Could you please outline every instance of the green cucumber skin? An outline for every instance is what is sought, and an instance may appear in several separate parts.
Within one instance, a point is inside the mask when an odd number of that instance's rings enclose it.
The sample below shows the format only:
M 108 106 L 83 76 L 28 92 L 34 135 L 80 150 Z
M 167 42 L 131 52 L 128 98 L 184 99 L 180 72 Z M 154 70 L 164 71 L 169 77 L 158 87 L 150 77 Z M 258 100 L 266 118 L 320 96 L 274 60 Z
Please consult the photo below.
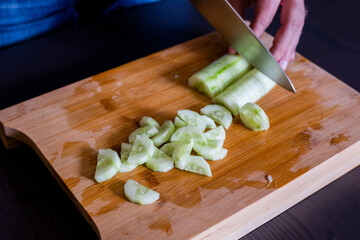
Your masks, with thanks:
M 276 84 L 262 73 L 256 69 L 253 69 L 229 86 L 222 92 L 214 98 L 213 97 L 213 102 L 223 105 L 229 109 L 236 117 L 239 113 L 239 109 L 248 102 L 254 103 L 262 97 L 272 89 Z
M 243 75 L 249 70 L 250 70 L 251 66 L 245 59 L 237 55 L 232 55 L 226 54 L 203 69 L 191 76 L 189 80 L 189 86 L 193 87 L 204 93 L 210 97 L 214 97 L 234 81 Z
M 240 117 L 245 126 L 250 129 L 254 131 L 262 131 L 267 130 L 270 126 L 269 120 L 268 117 L 264 111 L 261 107 L 254 103 L 247 103 L 240 109 L 239 114 L 240 112 Z

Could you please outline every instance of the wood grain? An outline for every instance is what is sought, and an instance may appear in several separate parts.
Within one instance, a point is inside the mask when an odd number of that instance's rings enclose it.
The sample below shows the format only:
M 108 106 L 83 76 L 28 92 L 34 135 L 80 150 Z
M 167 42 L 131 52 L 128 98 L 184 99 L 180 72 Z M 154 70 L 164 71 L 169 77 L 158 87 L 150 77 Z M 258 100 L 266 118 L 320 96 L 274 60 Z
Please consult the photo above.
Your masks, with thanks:
M 110 147 L 118 151 L 121 142 L 125 142 L 130 132 L 134 130 L 142 116 L 150 116 L 161 122 L 175 117 L 177 110 L 184 109 L 198 110 L 211 100 L 186 86 L 188 77 L 225 53 L 227 45 L 214 33 L 160 52 L 0 111 L 0 120 L 4 135 L 27 143 L 35 150 L 101 238 L 114 239 L 122 237 L 162 239 L 213 238 L 240 237 L 288 208 L 358 165 L 360 161 L 360 124 L 359 93 L 349 87 L 299 55 L 289 67 L 288 74 L 299 93 L 293 94 L 277 86 L 259 102 L 270 118 L 271 127 L 267 132 L 255 133 L 246 129 L 239 123 L 233 124 L 228 131 L 224 147 L 230 149 L 226 159 L 210 163 L 213 173 L 211 178 L 185 172 L 174 169 L 167 173 L 154 173 L 141 166 L 128 174 L 118 174 L 111 180 L 97 185 L 93 179 L 98 149 Z M 126 201 L 123 191 L 124 182 L 131 178 L 161 193 L 162 199 L 151 206 L 139 206 Z M 265 177 L 269 173 L 275 181 L 268 187 Z M 264 41 L 270 43 L 271 37 L 265 36 Z

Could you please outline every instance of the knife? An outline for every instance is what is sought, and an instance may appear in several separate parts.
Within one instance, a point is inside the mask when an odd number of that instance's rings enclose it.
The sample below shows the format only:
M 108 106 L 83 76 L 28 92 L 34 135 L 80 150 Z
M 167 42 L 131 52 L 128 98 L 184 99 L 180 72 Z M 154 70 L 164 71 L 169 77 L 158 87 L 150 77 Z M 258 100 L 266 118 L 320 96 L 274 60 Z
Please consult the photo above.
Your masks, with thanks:
M 205 18 L 223 37 L 229 44 L 251 64 L 260 71 L 279 85 L 284 88 L 295 93 L 296 91 L 292 83 L 269 51 L 253 32 L 227 0 L 189 0 L 195 7 Z

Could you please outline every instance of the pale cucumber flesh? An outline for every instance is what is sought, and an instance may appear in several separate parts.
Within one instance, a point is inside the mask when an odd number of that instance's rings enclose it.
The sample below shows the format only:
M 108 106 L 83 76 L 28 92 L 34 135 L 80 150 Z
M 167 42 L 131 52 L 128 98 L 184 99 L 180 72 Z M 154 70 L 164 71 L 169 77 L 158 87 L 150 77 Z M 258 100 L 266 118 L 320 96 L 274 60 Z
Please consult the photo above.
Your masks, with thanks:
M 172 142 L 190 142 L 203 141 L 205 138 L 202 130 L 196 127 L 192 126 L 185 126 L 176 130 L 172 136 L 170 140 Z
M 172 157 L 175 163 L 175 166 L 180 169 L 183 170 L 187 161 L 187 160 L 191 153 L 193 147 L 193 143 L 192 142 L 188 143 L 179 142 L 175 147 L 172 154 Z
M 218 127 L 206 132 L 204 135 L 207 139 L 214 140 L 225 140 L 226 134 L 225 130 L 223 126 L 220 126 Z
M 145 187 L 133 180 L 129 179 L 125 184 L 124 186 L 124 190 L 126 198 L 130 201 L 134 203 L 141 204 L 139 205 L 151 204 L 158 200 L 160 198 L 160 194 L 157 192 Z
M 154 152 L 155 148 L 155 147 L 152 140 L 145 136 L 141 135 L 137 135 L 134 142 L 133 147 L 127 161 L 128 161 L 129 164 L 134 165 L 140 165 L 144 163 L 150 159 Z
M 191 172 L 196 173 L 207 176 L 212 176 L 211 170 L 209 164 L 205 161 L 203 157 L 199 156 L 194 156 L 190 155 L 188 158 L 186 163 L 184 167 L 184 170 Z
M 211 155 L 206 154 L 202 153 L 204 154 L 202 155 L 206 160 L 210 160 L 214 161 L 224 159 L 226 156 L 228 152 L 228 150 L 224 148 L 221 148 L 220 151 L 215 153 Z
M 173 152 L 175 148 L 179 143 L 177 142 L 173 142 L 165 144 L 159 149 L 167 155 L 171 157 Z
M 245 126 L 250 129 L 254 131 L 263 131 L 268 129 L 270 125 L 269 120 L 266 114 L 263 109 L 256 104 L 254 103 L 247 103 L 240 109 L 239 114 L 240 112 L 240 117 Z
M 140 124 L 140 126 L 153 126 L 157 128 L 158 130 L 160 127 L 160 126 L 158 122 L 152 118 L 150 117 L 145 116 L 141 119 Z
M 156 135 L 159 131 L 156 127 L 152 126 L 144 126 L 135 130 L 130 134 L 128 139 L 130 144 L 132 144 L 134 142 L 137 135 L 141 135 L 146 136 L 150 138 Z
M 185 122 L 187 126 L 193 126 L 197 127 L 203 131 L 207 128 L 206 127 L 207 124 L 200 114 L 196 112 L 189 110 L 179 110 L 177 114 L 179 118 Z
M 133 165 L 128 163 L 127 160 L 129 156 L 132 149 L 133 145 L 128 143 L 122 143 L 121 146 L 121 162 L 122 162 L 120 167 L 119 170 L 120 173 L 129 172 L 136 168 L 137 166 L 138 165 Z
M 153 137 L 151 139 L 154 143 L 154 145 L 158 147 L 159 146 L 168 141 L 171 137 L 175 130 L 175 127 L 172 121 L 168 120 L 163 123 L 163 125 L 159 128 L 159 132 Z
M 178 128 L 188 125 L 186 123 L 177 116 L 176 115 L 174 122 L 175 127 Z
M 193 146 L 194 151 L 200 155 L 212 155 L 220 151 L 223 145 L 224 141 L 222 140 L 213 140 L 207 139 L 203 141 L 199 141 L 195 142 L 194 147 Z
M 98 155 L 98 160 L 96 169 L 95 173 L 95 177 L 94 177 L 97 182 L 102 182 L 111 179 L 118 172 L 121 165 L 121 161 L 117 153 L 117 152 L 114 151 L 110 149 L 100 149 Z
M 206 129 L 211 129 L 216 128 L 216 124 L 215 124 L 214 120 L 205 115 L 202 116 L 206 123 Z
M 172 158 L 168 156 L 160 150 L 157 148 L 156 147 L 154 153 L 152 156 L 145 164 L 147 168 L 151 169 L 153 171 L 162 172 L 166 172 L 174 168 L 174 163 Z
M 200 110 L 201 114 L 205 115 L 209 117 L 219 124 L 224 126 L 227 130 L 229 128 L 232 122 L 232 115 L 230 111 L 224 107 L 219 105 L 214 104 L 212 105 L 208 105 L 203 108 Z

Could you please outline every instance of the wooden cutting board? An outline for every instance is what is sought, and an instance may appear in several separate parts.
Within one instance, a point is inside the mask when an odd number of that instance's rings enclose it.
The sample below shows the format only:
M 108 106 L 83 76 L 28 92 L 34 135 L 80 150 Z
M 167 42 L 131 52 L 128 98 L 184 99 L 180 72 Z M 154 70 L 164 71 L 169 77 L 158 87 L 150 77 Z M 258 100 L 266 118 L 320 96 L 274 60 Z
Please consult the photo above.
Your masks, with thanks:
M 129 173 L 118 174 L 111 180 L 98 184 L 93 179 L 96 165 L 97 149 L 112 148 L 119 151 L 120 145 L 138 125 L 138 121 L 144 116 L 153 117 L 161 123 L 176 116 L 177 109 L 189 109 L 197 111 L 211 103 L 210 99 L 187 86 L 187 80 L 191 75 L 226 53 L 227 45 L 215 32 L 75 83 L 0 111 L 0 134 L 3 142 L 8 148 L 13 147 L 20 141 L 30 145 L 37 153 L 99 236 L 104 239 L 211 239 L 238 238 L 274 217 L 360 164 L 360 94 L 298 54 L 294 62 L 289 65 L 287 73 L 297 89 L 296 95 L 277 86 L 258 103 L 269 116 L 271 128 L 264 132 L 254 132 L 247 129 L 237 119 L 229 129 L 224 146 L 230 151 L 224 160 L 209 162 L 214 176 L 208 177 L 174 169 L 166 173 L 153 172 L 141 166 Z M 159 192 L 162 198 L 152 205 L 142 206 L 126 201 L 122 187 L 127 179 L 132 179 Z M 272 38 L 265 34 L 263 41 L 270 45 Z M 271 175 L 274 181 L 269 184 L 265 175 Z

